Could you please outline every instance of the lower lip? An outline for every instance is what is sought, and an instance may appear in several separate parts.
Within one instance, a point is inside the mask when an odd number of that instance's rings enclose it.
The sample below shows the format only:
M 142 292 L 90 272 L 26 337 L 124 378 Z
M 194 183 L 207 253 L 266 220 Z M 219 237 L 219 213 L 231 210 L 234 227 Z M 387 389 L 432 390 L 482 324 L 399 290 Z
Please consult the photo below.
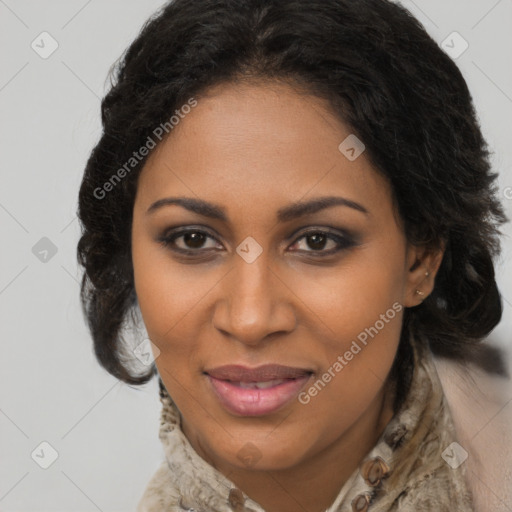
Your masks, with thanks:
M 266 389 L 252 389 L 242 388 L 228 381 L 217 379 L 209 375 L 208 376 L 214 391 L 221 403 L 228 411 L 239 415 L 248 416 L 259 416 L 269 414 L 276 411 L 291 401 L 299 392 L 306 382 L 310 379 L 311 375 L 306 375 L 303 377 L 295 379 L 290 379 L 283 383 Z

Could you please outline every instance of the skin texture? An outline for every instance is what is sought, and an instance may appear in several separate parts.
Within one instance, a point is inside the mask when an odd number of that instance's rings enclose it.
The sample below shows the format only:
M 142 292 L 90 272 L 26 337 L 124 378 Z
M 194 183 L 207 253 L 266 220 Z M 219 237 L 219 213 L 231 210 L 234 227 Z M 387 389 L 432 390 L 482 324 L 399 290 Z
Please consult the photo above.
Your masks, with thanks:
M 385 383 L 398 347 L 403 310 L 383 328 L 307 405 L 295 399 L 274 413 L 259 417 L 245 417 L 228 412 L 215 397 L 203 370 L 227 364 L 241 364 L 252 368 L 270 362 L 314 370 L 306 390 L 345 353 L 360 332 L 373 325 L 397 302 L 407 308 L 418 305 L 422 298 L 415 290 L 430 294 L 442 254 L 408 244 L 393 209 L 390 186 L 372 167 L 364 154 L 350 162 L 337 147 L 352 132 L 328 111 L 328 107 L 321 99 L 299 93 L 285 83 L 227 83 L 211 89 L 151 154 L 140 174 L 133 214 L 132 247 L 136 293 L 149 338 L 161 351 L 155 362 L 163 382 L 181 412 L 183 430 L 196 451 L 269 512 L 325 511 L 392 417 L 392 398 Z M 275 220 L 277 211 L 291 203 L 324 196 L 340 196 L 363 205 L 367 213 L 345 206 L 335 206 L 282 223 Z M 147 214 L 152 203 L 172 195 L 204 199 L 225 208 L 228 224 L 170 204 Z M 158 241 L 170 228 L 191 227 L 208 233 L 205 239 L 176 238 L 174 246 L 195 251 L 199 256 L 183 256 Z M 334 255 L 320 256 L 338 246 L 335 241 L 302 236 L 310 227 L 339 234 L 352 233 L 356 245 L 347 245 Z M 235 250 L 249 235 L 262 247 L 262 253 L 249 264 Z M 249 465 L 239 455 L 247 451 L 251 442 L 257 463 Z

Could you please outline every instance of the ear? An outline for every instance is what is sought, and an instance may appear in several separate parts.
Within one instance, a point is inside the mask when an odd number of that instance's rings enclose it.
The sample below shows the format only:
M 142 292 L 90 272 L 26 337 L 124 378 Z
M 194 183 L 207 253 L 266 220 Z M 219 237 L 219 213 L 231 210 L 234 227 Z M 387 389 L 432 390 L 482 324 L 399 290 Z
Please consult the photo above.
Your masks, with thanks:
M 406 269 L 407 273 L 404 303 L 404 307 L 413 307 L 421 304 L 432 291 L 434 287 L 435 279 L 443 258 L 445 250 L 445 244 L 441 243 L 439 247 L 435 248 L 424 245 L 409 245 L 407 249 L 406 264 Z

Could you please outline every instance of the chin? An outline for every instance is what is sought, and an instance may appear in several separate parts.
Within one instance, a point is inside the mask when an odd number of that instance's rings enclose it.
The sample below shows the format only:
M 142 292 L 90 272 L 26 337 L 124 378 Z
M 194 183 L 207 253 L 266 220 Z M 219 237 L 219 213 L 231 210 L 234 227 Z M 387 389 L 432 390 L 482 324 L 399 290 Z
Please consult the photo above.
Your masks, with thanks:
M 291 437 L 287 436 L 288 442 L 281 441 L 273 442 L 265 441 L 264 438 L 259 442 L 250 437 L 245 440 L 240 440 L 235 444 L 242 446 L 233 452 L 233 441 L 226 448 L 229 454 L 226 458 L 226 452 L 216 454 L 216 456 L 222 458 L 229 464 L 241 470 L 266 471 L 276 471 L 289 469 L 300 464 L 305 455 L 304 447 L 297 442 L 295 445 L 289 442 Z M 215 444 L 216 452 L 219 450 L 219 445 Z M 301 436 L 297 436 L 297 441 L 300 437 Z

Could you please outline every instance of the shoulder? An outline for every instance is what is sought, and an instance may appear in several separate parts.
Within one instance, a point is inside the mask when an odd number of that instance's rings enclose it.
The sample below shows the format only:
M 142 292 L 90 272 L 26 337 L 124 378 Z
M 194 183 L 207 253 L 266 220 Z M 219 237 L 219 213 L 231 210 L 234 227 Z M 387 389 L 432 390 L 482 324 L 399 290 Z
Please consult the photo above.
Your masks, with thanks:
M 453 419 L 460 445 L 469 454 L 464 464 L 466 464 L 468 483 L 473 493 L 477 512 L 492 510 L 496 512 L 509 511 L 512 504 L 512 384 L 510 379 L 491 375 L 473 365 L 466 365 L 435 356 L 434 361 Z

